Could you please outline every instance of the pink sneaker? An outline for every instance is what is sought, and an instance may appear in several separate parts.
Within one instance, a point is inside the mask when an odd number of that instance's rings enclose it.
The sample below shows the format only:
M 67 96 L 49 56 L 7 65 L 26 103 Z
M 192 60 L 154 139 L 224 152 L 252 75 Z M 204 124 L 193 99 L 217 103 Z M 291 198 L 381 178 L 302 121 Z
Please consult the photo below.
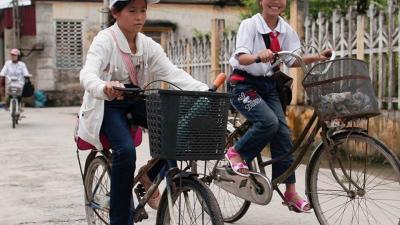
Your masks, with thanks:
M 239 153 L 235 151 L 233 147 L 230 147 L 225 155 L 225 156 L 229 163 L 232 169 L 236 174 L 244 177 L 248 177 L 250 175 L 247 173 L 243 173 L 239 171 L 244 169 L 248 171 L 249 169 L 246 163 L 242 161 L 243 162 L 239 162 L 235 163 L 230 160 L 233 157 L 239 156 L 240 158 L 240 154 Z
M 297 192 L 286 192 L 285 191 L 284 196 L 289 205 L 293 207 L 294 211 L 300 213 L 309 212 L 311 208 L 309 203 L 304 199 L 302 199 L 295 201 L 294 197 L 299 195 L 298 194 Z

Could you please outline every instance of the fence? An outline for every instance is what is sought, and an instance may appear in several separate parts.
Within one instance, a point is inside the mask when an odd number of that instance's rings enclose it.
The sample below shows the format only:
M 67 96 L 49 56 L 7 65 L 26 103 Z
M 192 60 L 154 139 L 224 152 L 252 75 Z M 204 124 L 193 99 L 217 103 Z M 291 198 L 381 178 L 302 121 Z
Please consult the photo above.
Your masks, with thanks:
M 373 83 L 377 95 L 380 108 L 385 109 L 400 109 L 399 98 L 400 100 L 400 33 L 399 29 L 400 19 L 400 12 L 395 10 L 399 5 L 392 5 L 390 0 L 388 6 L 385 10 L 380 10 L 371 4 L 366 15 L 358 15 L 354 8 L 350 7 L 346 15 L 342 15 L 337 12 L 325 17 L 320 13 L 316 19 L 306 17 L 304 25 L 304 40 L 306 53 L 315 53 L 316 49 L 321 50 L 327 48 L 333 48 L 340 57 L 351 57 L 365 60 L 369 63 L 370 77 Z M 210 82 L 210 75 L 216 70 L 229 74 L 232 70 L 228 62 L 231 55 L 235 48 L 235 34 L 231 33 L 227 34 L 223 32 L 223 27 L 219 29 L 212 29 L 212 37 L 198 38 L 189 39 L 175 42 L 170 42 L 167 47 L 167 54 L 173 62 L 179 67 L 184 69 L 198 79 L 209 84 Z M 216 49 L 212 47 L 213 35 L 219 42 Z M 212 59 L 211 54 L 217 54 L 217 59 Z M 212 68 L 214 63 L 219 65 L 215 68 Z
M 399 68 L 400 56 L 400 40 L 399 36 L 400 12 L 394 10 L 399 5 L 393 5 L 389 3 L 387 9 L 383 10 L 379 10 L 374 5 L 370 5 L 367 15 L 358 15 L 354 8 L 349 8 L 347 15 L 341 15 L 337 12 L 334 12 L 331 17 L 325 17 L 320 13 L 317 19 L 307 17 L 305 21 L 305 43 L 318 49 L 324 49 L 329 47 L 335 49 L 340 57 L 352 57 L 366 60 L 369 64 L 369 73 L 377 95 L 380 108 L 392 109 L 395 108 L 400 109 L 399 99 L 400 97 L 400 72 Z M 316 51 L 313 49 L 309 48 L 310 53 Z

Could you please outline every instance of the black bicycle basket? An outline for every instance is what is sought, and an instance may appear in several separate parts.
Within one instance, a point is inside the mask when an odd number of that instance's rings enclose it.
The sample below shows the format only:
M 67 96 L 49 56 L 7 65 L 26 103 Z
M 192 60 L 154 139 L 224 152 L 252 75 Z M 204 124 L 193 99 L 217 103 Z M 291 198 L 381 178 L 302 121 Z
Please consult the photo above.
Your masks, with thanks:
M 355 119 L 372 117 L 380 114 L 379 108 L 369 74 L 368 64 L 361 60 L 346 58 L 319 63 L 312 67 L 303 80 L 303 85 L 311 104 L 317 112 L 320 120 L 325 121 L 336 119 L 340 119 L 344 121 L 349 121 Z M 329 68 L 326 72 L 326 68 Z
M 227 120 L 229 105 L 229 96 L 225 93 L 197 92 L 189 91 L 160 90 L 156 93 L 153 93 L 146 97 L 147 116 L 149 133 L 151 156 L 157 158 L 179 160 L 215 160 L 223 158 L 225 144 Z

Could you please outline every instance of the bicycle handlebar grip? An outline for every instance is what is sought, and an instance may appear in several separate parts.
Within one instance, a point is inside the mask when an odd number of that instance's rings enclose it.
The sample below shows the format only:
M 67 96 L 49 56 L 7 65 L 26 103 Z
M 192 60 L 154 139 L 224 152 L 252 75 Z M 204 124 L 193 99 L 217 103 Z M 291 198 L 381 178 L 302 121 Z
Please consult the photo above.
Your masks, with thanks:
M 211 89 L 212 91 L 216 91 L 224 82 L 226 78 L 226 74 L 224 73 L 220 73 L 220 75 L 219 73 L 213 83 L 213 85 Z

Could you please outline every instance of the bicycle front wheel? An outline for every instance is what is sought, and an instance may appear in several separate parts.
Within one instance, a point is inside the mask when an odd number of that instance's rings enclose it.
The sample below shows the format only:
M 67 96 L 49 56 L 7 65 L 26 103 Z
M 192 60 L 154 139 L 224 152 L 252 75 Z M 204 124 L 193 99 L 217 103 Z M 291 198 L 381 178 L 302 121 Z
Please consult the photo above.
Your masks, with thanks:
M 246 213 L 250 206 L 251 202 L 247 201 L 219 187 L 218 185 L 214 184 L 213 180 L 216 179 L 215 174 L 215 169 L 229 165 L 226 159 L 220 160 L 197 161 L 192 168 L 192 171 L 200 175 L 200 179 L 204 182 L 209 185 L 210 188 L 217 200 L 224 220 L 224 222 L 231 223 L 235 222 L 242 218 Z M 236 143 L 241 136 L 237 131 L 233 135 L 228 131 L 228 135 L 226 148 L 228 148 Z
M 86 216 L 88 224 L 93 225 L 109 225 L 109 215 L 110 185 L 111 169 L 106 159 L 102 156 L 96 156 L 89 164 L 85 172 L 84 181 L 86 191 L 85 198 L 85 204 Z
M 397 158 L 386 146 L 376 139 L 371 137 L 364 133 L 356 133 L 347 132 L 333 136 L 334 145 L 333 149 L 329 150 L 325 147 L 318 148 L 314 154 L 310 162 L 311 168 L 308 181 L 311 201 L 315 213 L 320 223 L 324 225 L 343 224 L 369 224 L 396 225 L 400 224 L 400 164 Z
M 176 221 L 177 225 L 207 224 L 216 225 L 223 225 L 224 223 L 218 204 L 212 193 L 204 183 L 194 178 L 190 177 L 191 178 L 179 178 L 174 180 L 174 185 L 172 197 L 172 201 L 173 209 L 171 214 L 168 205 L 167 191 L 165 190 L 161 199 L 157 215 L 157 225 L 168 225 L 172 224 L 172 218 Z
M 197 170 L 192 169 L 192 171 L 197 171 L 195 172 L 201 175 L 200 179 L 207 184 L 208 184 L 210 189 L 216 198 L 220 208 L 225 223 L 232 223 L 239 220 L 245 215 L 248 210 L 250 206 L 251 202 L 245 200 L 230 193 L 216 185 L 213 180 L 216 179 L 213 173 L 214 168 L 222 167 L 230 164 L 224 158 L 223 160 L 211 161 L 197 161 L 195 165 Z
M 11 111 L 12 127 L 13 128 L 15 128 L 17 123 L 17 101 L 16 99 L 12 99 L 10 103 Z

